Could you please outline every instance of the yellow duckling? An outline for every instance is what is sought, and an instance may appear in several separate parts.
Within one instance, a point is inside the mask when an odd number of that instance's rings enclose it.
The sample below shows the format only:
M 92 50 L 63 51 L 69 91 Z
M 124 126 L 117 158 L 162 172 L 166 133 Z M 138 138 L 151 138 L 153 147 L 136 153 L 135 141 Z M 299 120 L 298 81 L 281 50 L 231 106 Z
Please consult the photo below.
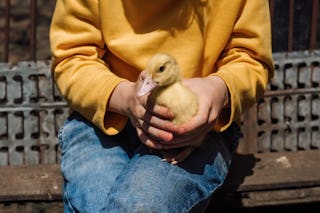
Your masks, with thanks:
M 182 80 L 180 68 L 174 58 L 167 54 L 160 53 L 153 56 L 148 62 L 145 71 L 147 72 L 147 76 L 142 84 L 141 88 L 136 95 L 139 97 L 151 92 L 149 98 L 152 103 L 162 105 L 168 107 L 175 115 L 173 122 L 178 125 L 182 124 L 190 120 L 196 113 L 198 109 L 198 100 L 196 95 L 188 88 L 182 84 Z M 182 161 L 191 154 L 195 147 L 200 145 L 202 143 L 198 141 L 194 146 L 185 148 L 177 154 L 169 150 L 165 151 L 164 156 L 164 161 L 169 161 L 173 164 L 176 164 Z

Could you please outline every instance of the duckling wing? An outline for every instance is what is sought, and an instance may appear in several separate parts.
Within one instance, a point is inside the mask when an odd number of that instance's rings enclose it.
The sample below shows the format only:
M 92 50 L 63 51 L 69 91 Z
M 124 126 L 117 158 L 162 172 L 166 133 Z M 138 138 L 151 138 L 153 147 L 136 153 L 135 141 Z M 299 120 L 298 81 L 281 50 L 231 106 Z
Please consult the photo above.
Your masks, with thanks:
M 198 102 L 197 97 L 191 90 L 184 86 L 180 83 L 177 83 L 160 90 L 155 91 L 155 93 L 153 93 L 153 99 L 154 97 L 156 103 L 160 105 L 163 105 L 169 108 L 174 113 L 175 117 L 173 121 L 177 124 L 182 124 L 192 119 L 192 118 L 196 113 L 198 109 Z

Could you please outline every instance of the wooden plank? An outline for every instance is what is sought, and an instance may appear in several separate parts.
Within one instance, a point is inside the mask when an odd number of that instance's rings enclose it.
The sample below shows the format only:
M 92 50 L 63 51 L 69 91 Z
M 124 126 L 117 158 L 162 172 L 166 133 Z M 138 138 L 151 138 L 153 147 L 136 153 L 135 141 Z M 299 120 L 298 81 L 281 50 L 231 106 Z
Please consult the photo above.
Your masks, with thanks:
M 284 205 L 304 203 L 319 202 L 320 200 L 320 187 L 308 187 L 306 188 L 281 189 L 275 190 L 258 191 L 254 191 L 243 193 L 241 201 L 242 207 L 252 207 L 265 206 Z
M 211 209 L 252 207 L 278 205 L 285 205 L 297 203 L 301 203 L 320 202 L 320 150 L 311 150 L 309 151 L 285 152 L 261 153 L 241 155 L 239 154 L 234 157 L 227 179 L 223 186 L 215 193 L 210 206 Z
M 24 202 L 21 201 L 17 202 L 12 202 L 0 203 L 0 212 L 3 213 L 63 213 L 63 203 L 60 201 L 48 201 L 50 202 L 34 201 L 30 202 L 28 201 Z
M 39 200 L 48 200 L 46 201 L 55 200 L 61 200 L 62 183 L 63 181 L 62 177 L 60 174 L 60 168 L 58 164 L 50 164 L 46 165 L 39 165 L 17 166 L 2 166 L 0 176 L 0 202 L 8 201 Z
M 217 202 L 221 205 L 244 207 L 250 207 L 268 205 L 275 205 L 295 203 L 316 202 L 320 202 L 320 171 L 320 164 L 320 150 L 312 150 L 310 151 L 267 153 L 261 153 L 241 155 L 239 154 L 235 155 L 231 168 L 226 181 L 222 188 L 216 193 L 212 205 Z M 0 202 L 35 201 L 61 201 L 62 184 L 63 180 L 60 172 L 60 168 L 58 164 L 51 164 L 47 165 L 9 166 L 2 166 L 0 176 Z
M 293 187 L 302 187 L 320 185 L 320 164 L 320 150 L 307 150 L 309 151 L 286 152 L 264 153 L 258 153 L 254 155 L 256 160 L 253 170 L 253 175 L 245 177 L 244 181 L 238 189 L 238 191 L 259 190 L 266 188 L 269 189 L 275 189 Z
M 320 204 L 320 187 L 308 187 L 306 188 L 300 188 L 269 190 L 258 191 L 236 192 L 226 191 L 222 188 L 216 192 L 211 200 L 209 207 L 208 205 L 209 212 L 219 212 L 219 210 L 224 210 L 224 211 L 232 209 L 248 208 L 284 206 L 291 205 L 316 203 Z M 237 210 L 233 212 L 238 212 Z
M 292 187 L 320 186 L 320 163 L 320 150 L 307 150 L 309 151 L 285 152 L 260 153 L 244 156 L 235 156 L 234 163 L 230 175 L 238 176 L 238 183 L 240 178 L 244 179 L 237 188 L 238 191 L 260 190 L 267 189 L 276 189 Z M 242 172 L 249 171 L 249 175 Z

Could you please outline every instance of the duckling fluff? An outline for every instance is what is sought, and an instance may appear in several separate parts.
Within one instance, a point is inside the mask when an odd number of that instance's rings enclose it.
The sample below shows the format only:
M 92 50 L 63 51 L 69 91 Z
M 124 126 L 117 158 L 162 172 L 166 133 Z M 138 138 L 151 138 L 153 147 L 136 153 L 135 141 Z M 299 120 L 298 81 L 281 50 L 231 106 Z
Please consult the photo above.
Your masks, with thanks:
M 147 75 L 140 89 L 137 94 L 138 97 L 142 96 L 150 92 L 149 98 L 152 104 L 159 104 L 168 107 L 173 113 L 175 115 L 173 121 L 175 124 L 180 125 L 190 120 L 196 113 L 198 109 L 198 100 L 196 95 L 188 88 L 182 84 L 182 80 L 180 68 L 174 58 L 167 54 L 160 53 L 154 55 L 148 62 L 145 70 Z M 179 163 L 189 156 L 195 148 L 201 144 L 201 142 L 197 142 L 191 147 L 186 147 L 177 153 L 173 151 L 167 150 L 163 152 L 164 158 L 163 160 L 175 164 Z

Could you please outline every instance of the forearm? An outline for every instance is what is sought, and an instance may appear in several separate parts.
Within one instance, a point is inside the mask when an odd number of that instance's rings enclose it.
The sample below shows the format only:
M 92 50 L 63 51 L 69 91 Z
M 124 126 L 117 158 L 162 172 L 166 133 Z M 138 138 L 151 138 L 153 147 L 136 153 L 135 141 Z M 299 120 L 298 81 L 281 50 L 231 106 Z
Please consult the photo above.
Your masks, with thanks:
M 229 60 L 226 58 L 230 58 L 232 59 L 237 58 L 236 61 L 231 61 L 220 67 L 219 71 L 213 74 L 223 79 L 228 88 L 230 94 L 229 99 L 231 111 L 229 123 L 230 125 L 233 120 L 239 120 L 242 113 L 251 106 L 259 100 L 263 95 L 269 81 L 272 75 L 272 70 L 263 63 L 250 56 L 246 53 L 242 52 L 235 52 L 228 56 L 223 60 Z
M 130 101 L 130 97 L 134 96 L 135 86 L 135 83 L 127 81 L 126 81 L 119 83 L 115 88 L 112 93 L 107 104 L 107 111 L 108 111 L 121 114 L 127 116 L 128 116 L 128 104 L 131 100 Z
M 221 77 L 217 76 L 208 76 L 207 79 L 211 81 L 213 85 L 217 85 L 218 89 L 219 87 L 218 91 L 222 93 L 221 96 L 223 97 L 222 102 L 222 109 L 229 109 L 230 107 L 230 102 L 231 104 L 230 97 L 230 93 L 227 86 L 225 82 Z
M 80 1 L 74 0 L 66 1 L 58 0 L 56 6 L 51 25 L 50 34 L 50 42 L 52 54 L 52 69 L 55 81 L 61 93 L 66 100 L 71 108 L 79 112 L 103 131 L 108 134 L 115 134 L 121 130 L 125 124 L 125 118 L 113 113 L 109 119 L 105 119 L 106 109 L 107 103 L 115 87 L 121 82 L 125 80 L 115 75 L 109 68 L 107 63 L 102 59 L 106 52 L 105 43 L 102 37 L 99 20 L 98 2 L 89 4 L 85 1 Z
M 230 109 L 229 118 L 225 118 L 220 129 L 222 131 L 228 127 L 233 121 L 238 121 L 244 111 L 257 102 L 258 99 L 262 97 L 269 81 L 273 75 L 273 67 L 271 43 L 271 29 L 270 22 L 268 1 L 264 0 L 259 1 L 247 1 L 240 16 L 235 23 L 234 28 L 228 43 L 227 43 L 216 64 L 216 72 L 212 74 L 221 77 L 225 82 L 228 88 L 230 95 Z

